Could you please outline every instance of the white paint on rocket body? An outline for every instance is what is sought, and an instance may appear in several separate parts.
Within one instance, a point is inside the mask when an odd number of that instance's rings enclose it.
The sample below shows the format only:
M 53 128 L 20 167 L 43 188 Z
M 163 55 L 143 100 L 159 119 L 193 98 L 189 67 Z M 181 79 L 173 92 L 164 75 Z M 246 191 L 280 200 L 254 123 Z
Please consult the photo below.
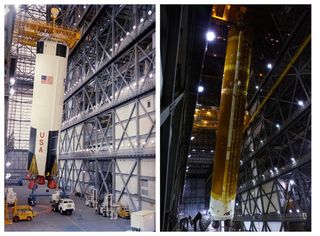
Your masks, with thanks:
M 214 198 L 211 196 L 210 197 L 210 202 L 209 211 L 211 216 L 213 220 L 224 220 L 233 219 L 234 216 L 235 200 L 231 200 L 230 202 L 226 204 L 222 201 Z
M 67 50 L 66 57 L 56 56 L 56 50 L 57 44 L 63 44 L 53 41 L 44 41 L 44 45 L 43 54 L 39 53 L 36 54 L 35 72 L 33 94 L 31 118 L 31 127 L 37 129 L 35 148 L 35 153 L 39 175 L 45 176 L 46 157 L 49 150 L 47 151 L 49 131 L 60 131 L 61 127 L 63 106 L 64 90 L 64 81 L 66 77 L 68 54 L 68 47 Z

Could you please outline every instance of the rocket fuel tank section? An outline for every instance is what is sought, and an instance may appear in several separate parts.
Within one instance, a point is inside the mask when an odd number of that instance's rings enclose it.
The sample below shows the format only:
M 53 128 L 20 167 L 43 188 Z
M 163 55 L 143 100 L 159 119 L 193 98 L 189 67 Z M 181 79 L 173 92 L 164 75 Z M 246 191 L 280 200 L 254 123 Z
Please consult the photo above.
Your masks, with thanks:
M 238 174 L 242 141 L 242 136 L 246 101 L 249 78 L 251 58 L 251 43 L 249 30 L 241 26 L 234 26 L 229 30 L 228 37 L 226 55 L 224 69 L 224 75 L 222 84 L 221 97 L 218 120 L 219 120 L 216 138 L 216 143 L 214 163 L 209 210 L 214 220 L 225 220 L 233 218 Z
M 33 188 L 37 182 L 39 184 L 45 184 L 45 180 L 48 180 L 48 188 L 56 188 L 56 183 L 54 179 L 57 173 L 58 138 L 61 127 L 64 95 L 64 81 L 66 77 L 68 54 L 68 48 L 64 43 L 47 40 L 37 42 L 37 46 L 34 83 L 32 104 L 31 121 L 31 126 L 28 157 L 28 170 L 31 177 L 29 188 Z

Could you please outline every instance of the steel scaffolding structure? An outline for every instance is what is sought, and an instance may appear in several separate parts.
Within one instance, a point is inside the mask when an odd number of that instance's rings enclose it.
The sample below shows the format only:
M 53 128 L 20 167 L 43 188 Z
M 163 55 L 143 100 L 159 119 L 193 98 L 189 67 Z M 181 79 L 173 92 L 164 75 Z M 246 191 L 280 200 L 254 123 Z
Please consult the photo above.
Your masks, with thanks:
M 239 175 L 235 222 L 241 223 L 237 226 L 244 231 L 282 231 L 311 230 L 311 56 L 310 35 L 311 31 L 310 8 L 306 7 L 298 19 L 291 21 L 289 16 L 286 20 L 275 12 L 271 13 L 280 38 L 284 43 L 273 68 L 259 85 L 251 83 L 251 94 L 248 98 L 248 109 L 252 116 L 250 126 L 246 129 Z M 292 32 L 287 32 L 286 29 L 292 29 Z
M 59 160 L 60 178 L 60 185 L 74 192 L 80 192 L 83 196 L 91 185 L 98 189 L 98 194 L 112 193 L 116 200 L 128 205 L 134 211 L 142 209 L 154 209 L 155 199 L 155 57 L 155 6 L 149 5 L 117 5 L 113 6 L 101 5 L 83 5 L 79 6 L 62 6 L 62 25 L 74 25 L 80 28 L 83 37 L 69 55 L 67 76 L 65 86 L 65 96 L 62 128 L 60 138 Z

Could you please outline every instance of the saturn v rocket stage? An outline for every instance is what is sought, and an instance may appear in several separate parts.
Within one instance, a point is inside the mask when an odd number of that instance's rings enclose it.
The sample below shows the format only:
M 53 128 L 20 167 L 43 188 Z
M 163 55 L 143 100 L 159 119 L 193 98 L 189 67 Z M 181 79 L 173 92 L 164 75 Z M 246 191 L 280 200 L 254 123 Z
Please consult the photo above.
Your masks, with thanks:
M 224 76 L 222 84 L 221 99 L 218 118 L 219 122 L 216 137 L 216 143 L 214 164 L 209 211 L 214 220 L 225 220 L 232 219 L 234 215 L 234 211 L 236 192 L 238 174 L 242 141 L 242 136 L 244 125 L 244 117 L 249 77 L 251 58 L 251 43 L 249 30 L 239 25 L 230 28 L 228 36 L 226 55 L 224 69 Z
M 64 81 L 66 77 L 68 54 L 68 47 L 65 43 L 47 40 L 41 40 L 37 42 L 37 46 L 34 83 L 31 118 L 31 126 L 28 157 L 28 170 L 31 180 L 28 187 L 34 189 L 36 182 L 39 184 L 45 184 L 45 180 L 48 180 L 48 188 L 55 189 L 57 185 L 54 178 L 57 174 L 58 142 L 59 132 L 61 128 L 64 93 Z

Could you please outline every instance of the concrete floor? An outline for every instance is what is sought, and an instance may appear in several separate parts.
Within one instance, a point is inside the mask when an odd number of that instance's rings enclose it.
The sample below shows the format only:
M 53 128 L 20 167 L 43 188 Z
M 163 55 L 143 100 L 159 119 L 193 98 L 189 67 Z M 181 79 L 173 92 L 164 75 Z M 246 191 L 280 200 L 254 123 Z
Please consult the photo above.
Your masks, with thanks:
M 84 204 L 84 198 L 82 198 L 71 195 L 70 198 L 74 200 L 76 209 L 71 216 L 67 215 L 62 215 L 59 213 L 51 211 L 50 198 L 49 196 L 37 198 L 37 205 L 33 209 L 37 212 L 37 216 L 31 221 L 22 221 L 9 225 L 5 225 L 5 231 L 130 231 L 130 220 L 118 218 L 117 220 L 111 220 L 101 215 L 95 215 L 95 208 L 86 207 Z M 24 186 L 12 186 L 18 197 L 18 205 L 27 205 L 27 198 L 31 191 L 27 187 L 28 182 L 24 182 Z M 40 194 L 46 193 L 46 186 L 42 186 L 37 189 L 37 193 Z M 52 194 L 52 191 L 48 192 Z

